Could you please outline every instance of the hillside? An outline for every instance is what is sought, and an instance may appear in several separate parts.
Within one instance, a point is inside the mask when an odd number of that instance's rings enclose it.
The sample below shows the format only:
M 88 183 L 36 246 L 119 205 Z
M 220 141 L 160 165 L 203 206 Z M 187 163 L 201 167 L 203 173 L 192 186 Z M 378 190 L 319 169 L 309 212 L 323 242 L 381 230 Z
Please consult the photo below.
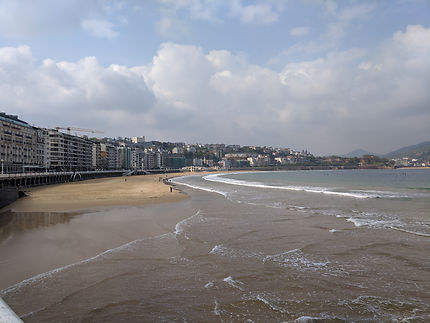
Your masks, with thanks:
M 418 144 L 404 147 L 397 150 L 384 155 L 383 157 L 390 158 L 401 158 L 406 157 L 418 159 L 423 158 L 430 157 L 430 141 L 426 141 Z
M 375 155 L 365 150 L 361 149 L 357 149 L 355 150 L 343 155 L 341 155 L 341 157 L 350 158 L 357 157 L 359 158 L 363 156 L 364 155 Z

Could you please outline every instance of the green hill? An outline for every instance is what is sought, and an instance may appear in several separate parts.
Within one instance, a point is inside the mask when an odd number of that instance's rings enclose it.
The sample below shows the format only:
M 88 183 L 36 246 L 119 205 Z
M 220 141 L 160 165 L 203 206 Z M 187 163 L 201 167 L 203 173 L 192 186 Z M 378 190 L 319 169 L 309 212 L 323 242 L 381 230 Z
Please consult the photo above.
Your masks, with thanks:
M 390 158 L 401 158 L 405 157 L 412 158 L 417 158 L 415 159 L 430 157 L 430 141 L 425 141 L 427 142 L 423 142 L 416 145 L 408 146 L 401 148 L 397 150 L 384 155 L 383 157 Z

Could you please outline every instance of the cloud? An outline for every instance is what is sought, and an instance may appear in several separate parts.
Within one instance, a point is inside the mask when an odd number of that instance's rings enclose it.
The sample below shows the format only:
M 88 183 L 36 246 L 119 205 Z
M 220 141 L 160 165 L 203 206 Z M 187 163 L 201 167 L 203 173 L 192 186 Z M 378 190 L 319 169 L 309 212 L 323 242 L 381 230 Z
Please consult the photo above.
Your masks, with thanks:
M 114 24 L 113 24 L 108 21 L 101 19 L 86 19 L 82 20 L 81 25 L 82 29 L 87 32 L 91 35 L 95 37 L 100 38 L 112 39 L 118 36 L 119 32 L 116 31 L 112 28 L 114 28 Z
M 308 27 L 296 27 L 290 30 L 290 35 L 297 37 L 302 37 L 306 35 L 310 32 L 310 28 Z
M 223 1 L 201 0 L 161 0 L 159 1 L 165 8 L 170 9 L 167 13 L 172 16 L 176 16 L 180 12 L 185 11 L 191 19 L 216 22 L 219 21 L 218 15 L 218 11 L 224 6 Z
M 243 5 L 241 0 L 232 1 L 232 8 L 231 6 L 232 15 L 239 17 L 240 21 L 244 23 L 271 24 L 277 22 L 279 17 L 278 14 L 270 4 L 266 3 L 262 3 Z
M 154 102 L 154 96 L 147 86 L 144 78 L 140 72 L 124 66 L 114 65 L 107 67 L 101 66 L 95 57 L 87 57 L 77 62 L 58 62 L 51 59 L 45 59 L 41 64 L 35 65 L 30 49 L 24 46 L 16 48 L 0 48 L 0 99 L 4 110 L 22 115 L 28 121 L 43 126 L 53 126 L 62 125 L 75 126 L 79 125 L 104 129 L 115 126 L 120 127 L 127 123 L 123 118 L 117 119 L 111 119 L 113 115 L 127 115 L 131 121 L 134 114 L 139 115 L 152 108 Z M 119 120 L 123 121 L 120 126 Z
M 45 60 L 40 64 L 34 61 L 29 46 L 0 48 L 0 100 L 6 112 L 19 114 L 27 121 L 41 125 L 79 126 L 104 130 L 107 135 L 125 136 L 142 135 L 159 140 L 195 142 L 216 142 L 284 146 L 300 149 L 308 149 L 317 154 L 345 152 L 356 146 L 382 153 L 402 145 L 428 139 L 430 119 L 429 105 L 430 63 L 430 28 L 415 24 L 395 33 L 373 52 L 357 48 L 341 51 L 333 51 L 316 59 L 285 64 L 280 72 L 248 62 L 246 58 L 226 50 L 206 51 L 198 46 L 167 43 L 161 45 L 151 62 L 146 65 L 130 67 L 119 65 L 102 66 L 95 57 L 86 57 L 76 62 Z
M 97 37 L 110 38 L 117 36 L 117 32 L 113 30 L 114 25 L 107 20 L 118 20 L 122 23 L 126 23 L 126 17 L 117 14 L 122 10 L 121 3 L 112 0 L 104 1 L 88 1 L 84 0 L 68 1 L 60 1 L 42 0 L 38 1 L 26 0 L 19 1 L 9 0 L 2 0 L 0 3 L 0 34 L 8 38 L 21 38 L 46 37 L 50 35 L 62 34 L 66 34 L 82 28 L 90 32 Z
M 374 13 L 378 6 L 374 3 L 361 3 L 359 4 L 342 9 L 338 14 L 339 18 L 344 21 L 349 21 L 357 19 L 364 19 L 369 18 L 370 15 Z
M 236 0 L 221 0 L 217 1 L 209 0 L 159 0 L 164 7 L 171 10 L 164 11 L 167 18 L 178 17 L 185 12 L 187 16 L 192 19 L 219 23 L 225 21 L 226 18 L 234 18 L 245 24 L 271 24 L 277 22 L 279 18 L 279 13 L 282 9 L 284 5 L 275 2 L 259 1 L 254 1 L 250 4 L 248 1 Z

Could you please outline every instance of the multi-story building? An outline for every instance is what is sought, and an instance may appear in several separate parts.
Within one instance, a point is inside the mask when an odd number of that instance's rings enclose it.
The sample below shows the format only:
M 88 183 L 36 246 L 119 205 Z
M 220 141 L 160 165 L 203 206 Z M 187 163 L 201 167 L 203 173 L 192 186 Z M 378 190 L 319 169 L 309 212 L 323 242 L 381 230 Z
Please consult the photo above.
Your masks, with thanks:
M 106 145 L 106 155 L 107 165 L 107 169 L 112 170 L 117 168 L 118 161 L 119 157 L 118 155 L 118 151 L 115 146 L 107 144 Z
M 131 138 L 132 143 L 137 144 L 144 144 L 145 142 L 145 136 L 141 136 L 139 137 L 132 137 L 132 140 Z
M 132 159 L 131 152 L 131 148 L 126 146 L 120 146 L 122 147 L 118 147 L 118 151 L 117 168 L 120 169 L 131 169 L 132 167 L 132 162 L 131 157 Z
M 98 142 L 94 142 L 93 144 L 92 151 L 92 168 L 96 170 L 105 169 L 106 166 L 104 162 L 105 161 L 102 156 L 102 147 L 106 145 L 103 144 Z
M 156 168 L 156 157 L 155 153 L 150 150 L 145 150 L 143 157 L 142 166 L 143 169 L 152 169 Z
M 49 129 L 49 150 L 50 168 L 56 170 L 69 171 L 88 170 L 92 169 L 93 163 L 93 143 L 88 139 L 63 133 L 57 130 Z
M 20 172 L 28 170 L 41 170 L 47 166 L 46 142 L 47 138 L 44 130 L 31 126 L 27 122 L 20 120 L 17 116 L 0 113 L 0 156 L 3 172 Z
M 94 142 L 93 145 L 92 163 L 93 169 L 98 170 L 116 169 L 118 156 L 117 149 L 111 145 L 98 142 Z
M 143 169 L 144 159 L 145 152 L 141 149 L 137 148 L 131 151 L 131 165 L 133 169 Z

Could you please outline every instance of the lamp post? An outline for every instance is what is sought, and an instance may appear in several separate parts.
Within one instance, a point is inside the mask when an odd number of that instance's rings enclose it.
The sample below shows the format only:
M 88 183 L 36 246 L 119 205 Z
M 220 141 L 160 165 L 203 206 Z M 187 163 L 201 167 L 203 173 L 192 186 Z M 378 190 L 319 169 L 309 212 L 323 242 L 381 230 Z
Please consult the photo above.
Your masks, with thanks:
M 1 159 L 1 174 L 5 173 L 4 172 L 4 161 L 5 160 Z

